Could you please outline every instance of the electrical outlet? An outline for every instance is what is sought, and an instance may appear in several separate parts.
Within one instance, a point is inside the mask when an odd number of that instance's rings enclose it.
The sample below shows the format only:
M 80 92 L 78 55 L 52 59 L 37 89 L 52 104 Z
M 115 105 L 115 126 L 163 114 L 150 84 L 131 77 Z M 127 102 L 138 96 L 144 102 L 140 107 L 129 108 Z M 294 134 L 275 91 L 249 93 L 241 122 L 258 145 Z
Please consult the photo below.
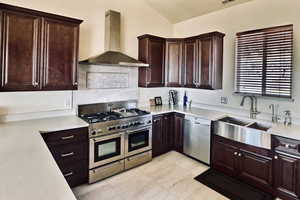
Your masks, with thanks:
M 69 108 L 67 109 L 71 108 L 72 104 L 71 106 L 71 99 L 69 97 L 68 99 L 66 99 L 65 104 L 66 108 Z
M 228 104 L 228 98 L 226 97 L 221 97 L 221 104 Z

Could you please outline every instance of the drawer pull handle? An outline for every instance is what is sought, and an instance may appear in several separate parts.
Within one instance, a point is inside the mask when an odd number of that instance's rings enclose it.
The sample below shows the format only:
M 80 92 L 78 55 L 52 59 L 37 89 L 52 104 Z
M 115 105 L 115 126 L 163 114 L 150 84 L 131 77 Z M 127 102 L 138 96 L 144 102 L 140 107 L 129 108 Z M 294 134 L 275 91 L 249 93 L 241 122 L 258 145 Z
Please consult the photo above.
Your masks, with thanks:
M 67 140 L 72 139 L 76 136 L 72 135 L 71 136 L 63 137 L 60 138 L 63 140 Z
M 61 154 L 61 157 L 67 157 L 75 155 L 74 154 L 74 152 L 69 152 L 71 153 Z
M 73 175 L 73 172 L 69 172 L 69 173 L 64 174 L 64 177 L 68 177 Z

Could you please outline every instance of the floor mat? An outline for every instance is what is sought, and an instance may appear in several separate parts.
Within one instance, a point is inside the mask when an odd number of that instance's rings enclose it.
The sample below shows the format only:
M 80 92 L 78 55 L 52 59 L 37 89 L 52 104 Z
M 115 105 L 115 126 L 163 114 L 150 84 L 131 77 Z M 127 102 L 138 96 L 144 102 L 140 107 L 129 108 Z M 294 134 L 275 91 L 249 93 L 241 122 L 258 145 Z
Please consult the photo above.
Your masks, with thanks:
M 274 198 L 273 196 L 269 194 L 255 188 L 247 184 L 236 179 L 226 175 L 218 171 L 213 169 L 210 169 L 194 178 L 198 181 L 219 193 L 225 196 L 230 199 L 235 200 L 273 200 Z

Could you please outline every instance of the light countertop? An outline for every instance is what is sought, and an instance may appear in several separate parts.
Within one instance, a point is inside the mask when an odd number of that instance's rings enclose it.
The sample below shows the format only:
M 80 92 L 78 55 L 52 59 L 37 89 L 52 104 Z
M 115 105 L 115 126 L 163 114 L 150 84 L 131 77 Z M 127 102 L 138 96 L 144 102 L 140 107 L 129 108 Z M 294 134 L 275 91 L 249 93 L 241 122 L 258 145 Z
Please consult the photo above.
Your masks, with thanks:
M 0 195 L 0 199 L 19 200 L 19 199 L 42 200 L 76 200 L 76 199 L 56 164 L 54 159 L 51 154 L 41 136 L 40 133 L 57 131 L 77 128 L 88 127 L 87 123 L 75 116 L 65 116 L 63 117 L 57 117 L 40 119 L 23 121 L 4 123 L 0 124 L 0 174 L 1 180 Z M 229 116 L 240 117 L 223 112 L 199 108 L 191 108 L 163 106 L 155 107 L 140 107 L 140 109 L 149 111 L 154 115 L 175 112 L 196 116 L 211 120 L 216 120 L 225 116 Z M 300 140 L 300 125 L 294 125 L 287 127 L 282 124 L 273 124 L 271 129 L 268 130 L 269 133 L 289 138 Z
M 22 199 L 39 200 L 74 200 L 76 199 L 60 171 L 55 161 L 42 138 L 39 132 L 49 132 L 76 128 L 87 127 L 87 123 L 75 116 L 65 116 L 63 117 L 48 118 L 42 119 L 21 121 L 17 122 L 12 122 L 0 124 L 0 175 L 1 179 L 0 196 L 0 200 L 18 200 Z
M 258 120 L 254 120 L 247 118 L 243 116 L 237 116 L 239 115 L 224 112 L 215 110 L 211 110 L 193 107 L 191 107 L 175 106 L 164 105 L 162 106 L 142 106 L 139 108 L 150 112 L 154 115 L 163 114 L 171 112 L 176 112 L 188 115 L 192 115 L 214 121 L 224 117 L 227 116 L 231 116 L 237 118 L 243 119 L 247 119 L 249 121 L 257 122 L 270 125 L 271 127 L 267 132 L 273 135 L 275 135 L 289 138 L 293 139 L 300 140 L 300 125 L 294 124 L 290 126 L 286 126 L 281 123 L 276 124 L 272 124 L 270 121 Z
M 161 106 L 152 106 L 140 107 L 140 109 L 145 110 L 152 113 L 154 115 L 162 114 L 171 112 L 175 112 L 185 114 L 197 116 L 203 118 L 210 120 L 214 120 L 213 121 L 221 118 L 227 116 L 227 114 L 223 112 L 205 109 L 193 107 L 186 107 L 186 108 L 182 106 L 172 106 L 165 105 Z

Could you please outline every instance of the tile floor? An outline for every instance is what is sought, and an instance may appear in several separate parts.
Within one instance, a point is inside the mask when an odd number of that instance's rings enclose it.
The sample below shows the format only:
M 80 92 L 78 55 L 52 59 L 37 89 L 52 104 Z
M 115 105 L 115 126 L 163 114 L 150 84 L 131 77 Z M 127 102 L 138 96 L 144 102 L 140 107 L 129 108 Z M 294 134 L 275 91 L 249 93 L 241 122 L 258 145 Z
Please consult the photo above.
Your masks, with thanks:
M 73 189 L 73 191 L 78 200 L 226 200 L 228 199 L 200 183 L 192 179 L 209 168 L 208 167 L 185 156 L 174 151 L 173 151 L 154 159 L 148 163 L 120 174 L 94 184 L 80 186 Z

